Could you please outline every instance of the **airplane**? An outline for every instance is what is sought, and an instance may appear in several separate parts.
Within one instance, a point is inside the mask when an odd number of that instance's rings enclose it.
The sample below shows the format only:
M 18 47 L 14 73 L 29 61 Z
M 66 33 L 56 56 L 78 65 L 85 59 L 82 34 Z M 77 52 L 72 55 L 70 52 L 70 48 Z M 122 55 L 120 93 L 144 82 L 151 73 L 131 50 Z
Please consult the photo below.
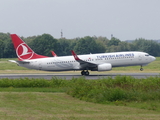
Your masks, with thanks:
M 17 61 L 13 60 L 8 61 L 13 62 L 20 66 L 25 67 L 31 69 L 47 71 L 72 71 L 70 70 L 76 71 L 80 70 L 81 71 L 81 75 L 89 75 L 89 70 L 94 71 L 108 71 L 112 70 L 113 67 L 117 67 L 134 66 L 140 66 L 140 70 L 142 71 L 143 69 L 142 67 L 152 62 L 156 59 L 155 57 L 148 54 L 149 53 L 135 51 L 121 52 L 104 53 L 94 54 L 77 55 L 73 50 L 71 50 L 72 56 L 49 57 L 37 54 L 19 37 L 15 34 L 11 34 L 10 37 L 11 35 L 12 42 L 16 51 L 17 57 L 18 55 L 18 59 Z

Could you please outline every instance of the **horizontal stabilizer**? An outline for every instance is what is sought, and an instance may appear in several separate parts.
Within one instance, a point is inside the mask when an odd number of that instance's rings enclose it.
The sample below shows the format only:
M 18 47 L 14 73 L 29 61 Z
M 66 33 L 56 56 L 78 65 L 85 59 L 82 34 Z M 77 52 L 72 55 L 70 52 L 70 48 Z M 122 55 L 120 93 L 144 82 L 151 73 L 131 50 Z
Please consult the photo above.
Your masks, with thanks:
M 25 61 L 21 61 L 9 60 L 9 62 L 12 62 L 18 64 L 22 64 L 29 63 L 31 62 Z

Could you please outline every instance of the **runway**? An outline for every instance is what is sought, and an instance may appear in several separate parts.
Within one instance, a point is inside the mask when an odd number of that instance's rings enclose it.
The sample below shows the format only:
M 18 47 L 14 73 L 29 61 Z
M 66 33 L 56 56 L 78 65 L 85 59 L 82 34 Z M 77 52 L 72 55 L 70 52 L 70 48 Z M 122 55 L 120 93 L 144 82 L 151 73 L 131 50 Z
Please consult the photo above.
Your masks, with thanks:
M 76 74 L 0 74 L 0 78 L 7 78 L 11 79 L 24 78 L 43 78 L 48 80 L 52 78 L 53 77 L 64 79 L 69 80 L 73 78 L 77 78 L 82 77 L 82 75 Z M 153 77 L 157 76 L 160 77 L 160 73 L 111 73 L 109 74 L 97 74 L 99 75 L 93 74 L 94 75 L 84 76 L 84 77 L 89 80 L 92 79 L 97 80 L 95 79 L 103 78 L 114 77 L 118 75 L 122 75 L 131 76 L 135 78 L 139 78 L 137 79 L 151 77 L 151 76 Z

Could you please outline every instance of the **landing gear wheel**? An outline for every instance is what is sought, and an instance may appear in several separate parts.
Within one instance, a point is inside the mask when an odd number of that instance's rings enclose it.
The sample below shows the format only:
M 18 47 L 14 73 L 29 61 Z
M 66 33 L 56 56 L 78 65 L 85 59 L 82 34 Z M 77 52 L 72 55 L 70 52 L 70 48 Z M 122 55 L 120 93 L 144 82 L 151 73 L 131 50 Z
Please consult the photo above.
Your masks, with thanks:
M 85 75 L 85 71 L 83 71 L 85 70 L 81 71 L 81 75 Z
M 85 75 L 88 76 L 89 75 L 89 71 L 83 71 L 85 70 L 81 71 L 81 75 Z
M 143 68 L 140 68 L 140 71 L 143 71 Z
M 142 64 L 140 70 L 141 71 L 143 71 Z
M 89 74 L 88 70 L 87 72 L 86 70 L 85 75 L 88 76 Z

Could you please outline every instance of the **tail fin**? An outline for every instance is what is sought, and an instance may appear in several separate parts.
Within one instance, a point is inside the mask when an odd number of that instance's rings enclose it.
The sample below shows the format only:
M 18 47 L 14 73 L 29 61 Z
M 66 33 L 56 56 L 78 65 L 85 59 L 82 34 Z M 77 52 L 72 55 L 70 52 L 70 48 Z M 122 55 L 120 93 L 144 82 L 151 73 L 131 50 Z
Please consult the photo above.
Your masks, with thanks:
M 10 35 L 15 49 L 16 51 L 16 55 L 17 53 L 18 58 L 20 61 L 27 60 L 36 59 L 41 58 L 45 58 L 48 56 L 44 56 L 36 54 L 24 41 L 15 34 L 12 34 Z

